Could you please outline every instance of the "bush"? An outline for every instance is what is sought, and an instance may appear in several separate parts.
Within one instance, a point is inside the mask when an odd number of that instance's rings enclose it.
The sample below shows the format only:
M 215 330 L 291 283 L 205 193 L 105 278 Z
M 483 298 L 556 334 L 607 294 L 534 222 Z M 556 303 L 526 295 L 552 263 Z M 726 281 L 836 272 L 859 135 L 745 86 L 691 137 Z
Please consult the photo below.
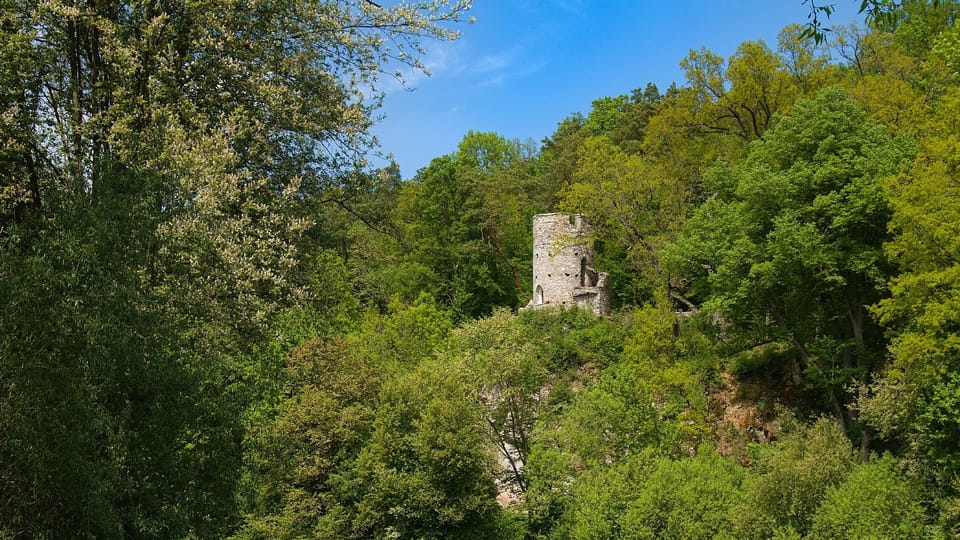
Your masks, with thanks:
M 857 466 L 842 484 L 828 489 L 823 501 L 813 517 L 813 525 L 810 536 L 815 539 L 918 538 L 928 538 L 932 535 L 926 530 L 924 512 L 917 489 L 909 481 L 898 474 L 895 461 L 889 455 Z
M 638 496 L 629 506 L 624 521 L 624 538 L 649 539 L 673 538 L 685 540 L 715 538 L 731 529 L 730 508 L 741 499 L 740 485 L 743 477 L 743 471 L 736 463 L 719 455 L 713 448 L 705 445 L 698 450 L 696 457 L 679 460 L 658 460 L 656 467 L 640 487 Z
M 784 534 L 791 529 L 802 536 L 809 530 L 813 515 L 830 488 L 842 484 L 856 462 L 853 449 L 834 420 L 823 418 L 786 436 L 782 441 L 760 449 L 754 472 L 744 483 L 744 504 L 737 508 L 733 517 L 738 538 L 769 538 L 777 532 Z

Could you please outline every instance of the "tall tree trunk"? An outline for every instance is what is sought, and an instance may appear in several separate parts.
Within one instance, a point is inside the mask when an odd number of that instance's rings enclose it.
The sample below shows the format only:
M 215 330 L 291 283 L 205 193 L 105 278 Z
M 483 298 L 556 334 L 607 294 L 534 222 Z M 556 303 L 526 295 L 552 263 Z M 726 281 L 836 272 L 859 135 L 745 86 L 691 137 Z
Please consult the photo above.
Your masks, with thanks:
M 73 189 L 79 194 L 84 188 L 83 172 L 82 129 L 83 123 L 82 96 L 82 56 L 80 38 L 80 31 L 77 21 L 77 16 L 73 15 L 67 24 L 68 41 L 67 46 L 67 54 L 70 71 L 70 95 L 72 107 L 72 117 L 73 125 L 69 127 L 72 146 L 72 155 L 70 160 L 71 168 L 70 175 Z

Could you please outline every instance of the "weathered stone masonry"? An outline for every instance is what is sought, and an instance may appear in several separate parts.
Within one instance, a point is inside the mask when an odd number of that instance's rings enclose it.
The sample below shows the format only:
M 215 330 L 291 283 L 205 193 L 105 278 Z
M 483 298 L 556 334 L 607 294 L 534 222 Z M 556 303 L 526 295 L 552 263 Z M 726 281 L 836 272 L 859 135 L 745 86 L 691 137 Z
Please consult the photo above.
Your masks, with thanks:
M 597 316 L 610 314 L 610 288 L 608 275 L 594 268 L 592 248 L 588 244 L 589 225 L 582 216 L 561 213 L 537 214 L 533 219 L 533 283 L 534 297 L 526 307 L 530 308 L 575 306 L 591 309 Z

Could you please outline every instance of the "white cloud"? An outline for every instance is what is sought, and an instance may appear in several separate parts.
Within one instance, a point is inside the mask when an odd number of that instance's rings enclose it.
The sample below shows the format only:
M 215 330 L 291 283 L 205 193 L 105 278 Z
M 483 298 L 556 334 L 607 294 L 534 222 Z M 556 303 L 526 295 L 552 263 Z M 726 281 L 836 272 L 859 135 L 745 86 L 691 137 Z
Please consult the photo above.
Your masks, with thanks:
M 479 88 L 499 86 L 509 81 L 533 75 L 543 69 L 546 63 L 542 61 L 528 64 L 524 67 L 519 67 L 516 69 L 507 70 L 507 69 L 497 71 L 487 78 L 478 84 Z
M 484 74 L 500 72 L 510 68 L 515 63 L 516 51 L 503 51 L 495 54 L 490 54 L 482 57 L 474 63 L 470 70 L 473 74 Z
M 403 64 L 392 66 L 393 73 L 382 76 L 377 86 L 378 89 L 388 95 L 396 92 L 412 90 L 420 85 L 430 77 L 449 75 L 451 70 L 456 71 L 458 63 L 457 58 L 461 55 L 459 43 L 441 42 L 430 42 L 425 44 L 425 53 L 421 61 L 424 69 L 413 67 Z
M 378 85 L 378 89 L 389 95 L 396 92 L 413 89 L 428 83 L 428 77 L 438 79 L 456 79 L 464 84 L 465 88 L 486 88 L 500 86 L 512 80 L 531 75 L 543 69 L 549 59 L 546 52 L 550 47 L 537 46 L 528 39 L 522 39 L 505 48 L 490 50 L 477 50 L 474 43 L 466 38 L 453 42 L 425 42 L 425 54 L 422 61 L 427 72 L 407 66 L 400 66 L 399 77 L 383 77 Z M 566 10 L 579 5 L 579 0 L 555 0 L 558 4 L 554 9 Z

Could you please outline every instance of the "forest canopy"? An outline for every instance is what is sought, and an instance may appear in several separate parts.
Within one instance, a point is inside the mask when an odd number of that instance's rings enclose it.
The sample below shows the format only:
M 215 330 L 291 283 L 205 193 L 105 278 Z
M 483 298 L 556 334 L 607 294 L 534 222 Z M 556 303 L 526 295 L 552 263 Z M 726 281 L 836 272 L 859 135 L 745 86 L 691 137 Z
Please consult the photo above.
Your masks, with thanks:
M 804 3 L 818 19 L 783 28 L 776 43 L 745 41 L 727 58 L 702 47 L 677 60 L 686 79 L 663 89 L 641 80 L 630 94 L 597 97 L 590 111 L 558 119 L 556 131 L 538 144 L 466 128 L 459 146 L 404 181 L 396 164 L 377 169 L 367 162 L 382 87 L 404 67 L 422 69 L 425 42 L 456 39 L 470 2 L 189 1 L 7 0 L 0 7 L 0 538 L 100 537 L 105 538 L 954 538 L 960 534 L 960 37 L 956 1 L 862 2 L 866 25 L 823 31 L 824 5 Z M 581 214 L 589 221 L 596 266 L 611 276 L 613 313 L 602 317 L 575 308 L 520 310 L 532 296 L 532 216 L 556 211 Z

